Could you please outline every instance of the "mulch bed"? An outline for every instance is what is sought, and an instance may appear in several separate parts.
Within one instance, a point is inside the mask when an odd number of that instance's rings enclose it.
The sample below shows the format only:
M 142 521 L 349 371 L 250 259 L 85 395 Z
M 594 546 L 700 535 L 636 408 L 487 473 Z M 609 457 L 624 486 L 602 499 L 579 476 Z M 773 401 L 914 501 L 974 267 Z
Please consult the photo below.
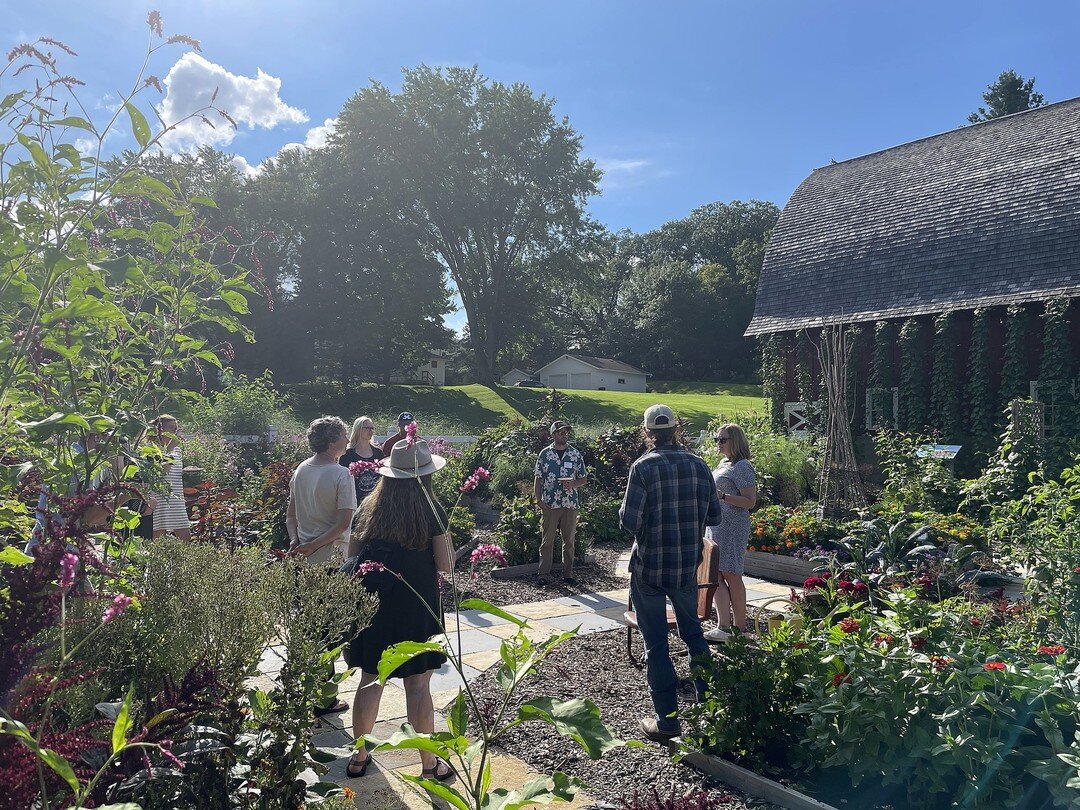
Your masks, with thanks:
M 524 760 L 541 772 L 562 771 L 586 781 L 595 800 L 619 805 L 619 799 L 630 799 L 635 792 L 651 798 L 654 788 L 660 797 L 682 796 L 692 791 L 703 791 L 718 803 L 714 807 L 739 808 L 768 806 L 746 797 L 688 766 L 674 764 L 667 750 L 649 741 L 643 749 L 619 748 L 593 762 L 576 743 L 557 734 L 549 725 L 535 722 L 518 726 L 500 739 L 498 747 Z M 642 739 L 637 724 L 640 717 L 652 716 L 653 710 L 644 673 L 630 665 L 625 654 L 625 631 L 617 630 L 574 638 L 558 648 L 541 668 L 539 675 L 524 682 L 516 695 L 517 703 L 544 695 L 563 700 L 587 696 L 598 705 L 604 722 L 622 739 Z M 682 643 L 673 635 L 671 645 L 680 679 L 679 694 L 682 707 L 695 699 Z M 482 705 L 485 698 L 500 701 L 502 696 L 492 670 L 473 682 Z
M 588 551 L 595 557 L 595 563 L 575 565 L 574 576 L 578 583 L 572 586 L 565 583 L 557 576 L 550 578 L 548 587 L 542 587 L 537 583 L 535 574 L 521 579 L 499 580 L 493 579 L 486 570 L 478 568 L 474 579 L 467 554 L 456 565 L 455 575 L 462 599 L 479 598 L 498 606 L 542 601 L 562 596 L 569 596 L 628 587 L 628 580 L 615 575 L 615 569 L 618 558 L 629 548 L 622 544 L 597 544 Z M 494 542 L 494 535 L 489 532 L 478 532 L 481 543 Z

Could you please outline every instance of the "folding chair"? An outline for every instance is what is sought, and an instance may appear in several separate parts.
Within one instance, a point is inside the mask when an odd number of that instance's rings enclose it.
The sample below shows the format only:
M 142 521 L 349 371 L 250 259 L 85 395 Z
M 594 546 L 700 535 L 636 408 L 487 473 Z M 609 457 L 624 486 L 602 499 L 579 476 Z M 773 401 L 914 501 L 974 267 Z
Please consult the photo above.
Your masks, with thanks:
M 697 615 L 702 622 L 711 616 L 713 600 L 720 578 L 719 561 L 716 543 L 705 537 L 703 544 L 702 560 L 697 569 L 696 575 L 698 586 Z M 628 598 L 628 608 L 622 616 L 627 628 L 626 650 L 630 663 L 639 669 L 644 669 L 644 655 L 637 659 L 632 650 L 632 640 L 633 632 L 638 629 L 636 612 L 633 608 L 632 598 Z M 667 607 L 667 624 L 669 632 L 677 630 L 677 624 L 673 609 Z

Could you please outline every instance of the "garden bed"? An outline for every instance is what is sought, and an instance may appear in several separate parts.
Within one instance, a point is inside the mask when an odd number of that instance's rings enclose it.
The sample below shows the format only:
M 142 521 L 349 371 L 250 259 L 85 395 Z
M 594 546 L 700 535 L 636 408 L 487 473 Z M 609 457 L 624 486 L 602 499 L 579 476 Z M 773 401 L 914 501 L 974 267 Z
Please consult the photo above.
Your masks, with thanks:
M 801 586 L 807 578 L 814 574 L 814 565 L 808 561 L 789 556 L 762 552 L 755 552 L 747 551 L 744 558 L 745 574 L 755 577 L 781 583 Z
M 547 587 L 538 585 L 535 574 L 519 579 L 501 580 L 495 579 L 485 570 L 477 567 L 474 580 L 468 554 L 459 560 L 455 569 L 458 586 L 461 591 L 461 599 L 480 598 L 500 606 L 542 601 L 562 596 L 569 596 L 628 587 L 628 579 L 617 574 L 616 567 L 620 555 L 626 551 L 625 546 L 618 544 L 599 544 L 589 549 L 593 562 L 577 564 L 574 573 L 577 584 L 572 586 L 565 583 L 558 577 L 551 578 Z M 479 531 L 480 543 L 494 542 L 494 535 L 488 532 Z
M 590 795 L 602 802 L 613 802 L 636 793 L 648 797 L 655 788 L 661 797 L 702 790 L 732 809 L 748 807 L 745 797 L 717 780 L 684 765 L 674 764 L 667 750 L 648 742 L 643 748 L 619 748 L 596 760 L 590 760 L 577 744 L 538 722 L 518 726 L 500 738 L 499 747 L 545 773 L 557 769 L 586 781 Z M 578 637 L 564 644 L 550 656 L 548 666 L 524 683 L 517 696 L 520 702 L 540 696 L 568 699 L 586 696 L 598 704 L 603 721 L 622 739 L 642 739 L 637 724 L 640 717 L 651 716 L 653 710 L 644 673 L 630 665 L 626 656 L 624 630 L 617 630 Z M 680 676 L 679 695 L 683 705 L 695 699 L 684 655 L 676 657 L 676 669 Z M 498 699 L 501 695 L 491 670 L 473 684 L 479 700 Z M 681 649 L 681 641 L 673 638 L 672 650 Z

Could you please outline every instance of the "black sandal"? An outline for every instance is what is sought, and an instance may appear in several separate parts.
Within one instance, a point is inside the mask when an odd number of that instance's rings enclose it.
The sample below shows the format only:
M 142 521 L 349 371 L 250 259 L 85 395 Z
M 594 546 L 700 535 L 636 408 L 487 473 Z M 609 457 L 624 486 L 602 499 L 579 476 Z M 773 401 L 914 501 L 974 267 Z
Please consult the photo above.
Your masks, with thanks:
M 421 774 L 421 778 L 430 779 L 440 782 L 445 783 L 453 781 L 456 777 L 456 773 L 452 765 L 448 762 L 440 757 L 436 757 L 436 763 L 434 767 L 429 769 L 422 769 Z M 439 771 L 442 766 L 446 770 Z
M 353 754 L 350 758 L 346 768 L 346 774 L 348 778 L 359 778 L 364 776 L 368 767 L 372 760 L 372 756 L 368 754 L 363 763 L 357 770 L 354 770 L 354 759 L 357 754 Z

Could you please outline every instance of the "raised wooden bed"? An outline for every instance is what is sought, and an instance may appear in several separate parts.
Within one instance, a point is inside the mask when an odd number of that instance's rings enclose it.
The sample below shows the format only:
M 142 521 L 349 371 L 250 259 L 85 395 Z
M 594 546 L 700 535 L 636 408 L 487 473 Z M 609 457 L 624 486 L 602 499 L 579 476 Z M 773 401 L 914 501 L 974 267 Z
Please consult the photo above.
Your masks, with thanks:
M 834 806 L 821 802 L 794 789 L 721 758 L 695 751 L 684 754 L 682 761 L 703 772 L 751 796 L 762 799 L 787 810 L 837 810 Z M 671 741 L 667 745 L 674 752 L 681 752 L 680 741 Z
M 762 552 L 751 552 L 747 551 L 744 558 L 744 570 L 746 575 L 786 584 L 801 585 L 806 579 L 814 574 L 814 567 L 810 562 L 793 557 Z

